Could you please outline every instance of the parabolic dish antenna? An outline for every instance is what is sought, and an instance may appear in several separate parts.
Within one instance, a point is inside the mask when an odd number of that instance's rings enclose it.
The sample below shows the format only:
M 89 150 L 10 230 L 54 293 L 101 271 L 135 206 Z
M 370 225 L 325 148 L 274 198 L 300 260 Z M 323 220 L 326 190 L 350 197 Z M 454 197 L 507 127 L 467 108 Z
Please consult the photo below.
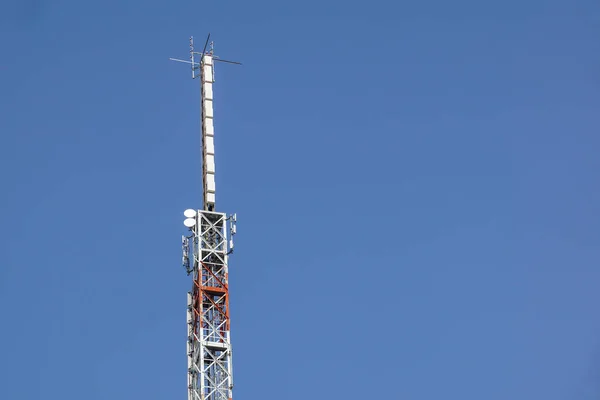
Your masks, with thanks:
M 192 209 L 188 209 L 184 211 L 184 216 L 187 218 L 192 218 L 196 217 L 196 210 Z
M 190 228 L 196 225 L 196 220 L 193 218 L 188 218 L 184 220 L 184 225 L 189 228 Z

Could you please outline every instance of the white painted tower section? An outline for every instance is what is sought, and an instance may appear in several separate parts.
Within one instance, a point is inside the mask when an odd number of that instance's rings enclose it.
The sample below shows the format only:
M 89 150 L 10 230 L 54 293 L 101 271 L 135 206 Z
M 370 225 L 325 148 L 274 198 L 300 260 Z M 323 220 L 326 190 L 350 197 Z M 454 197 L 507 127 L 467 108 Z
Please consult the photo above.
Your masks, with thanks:
M 202 145 L 203 167 L 203 192 L 204 210 L 214 211 L 216 193 L 215 178 L 215 162 L 213 97 L 214 69 L 213 59 L 212 55 L 204 55 L 201 64 L 201 90 L 202 112 Z

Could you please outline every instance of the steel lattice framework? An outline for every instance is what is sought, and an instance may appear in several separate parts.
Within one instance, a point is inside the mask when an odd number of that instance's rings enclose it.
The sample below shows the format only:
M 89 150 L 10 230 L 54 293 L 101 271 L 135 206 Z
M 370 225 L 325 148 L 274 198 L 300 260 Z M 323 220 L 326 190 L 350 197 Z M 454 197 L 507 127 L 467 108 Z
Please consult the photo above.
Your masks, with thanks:
M 227 227 L 229 219 L 222 213 L 199 210 L 197 214 L 197 223 L 193 228 L 193 237 L 184 238 L 184 243 L 193 259 L 190 271 L 193 278 L 192 291 L 188 293 L 188 381 L 188 400 L 226 400 L 232 398 L 231 393 L 233 387 L 232 372 L 232 357 L 230 335 L 228 272 L 227 260 L 228 256 Z M 193 238 L 192 247 L 189 246 L 189 240 Z
M 190 44 L 191 51 L 192 77 L 201 77 L 202 129 L 202 161 L 203 200 L 204 206 L 202 210 L 186 210 L 185 215 L 188 219 L 183 223 L 190 228 L 191 235 L 182 237 L 183 255 L 183 262 L 188 274 L 192 276 L 192 288 L 187 297 L 187 316 L 188 336 L 187 345 L 188 367 L 188 400 L 231 400 L 233 384 L 232 367 L 232 351 L 230 333 L 229 295 L 228 274 L 228 256 L 233 250 L 233 236 L 236 232 L 236 214 L 230 216 L 215 211 L 215 164 L 213 110 L 214 57 L 211 43 L 210 51 L 206 52 L 206 45 L 202 53 L 193 52 L 193 39 Z M 201 57 L 197 64 L 194 60 L 194 54 Z

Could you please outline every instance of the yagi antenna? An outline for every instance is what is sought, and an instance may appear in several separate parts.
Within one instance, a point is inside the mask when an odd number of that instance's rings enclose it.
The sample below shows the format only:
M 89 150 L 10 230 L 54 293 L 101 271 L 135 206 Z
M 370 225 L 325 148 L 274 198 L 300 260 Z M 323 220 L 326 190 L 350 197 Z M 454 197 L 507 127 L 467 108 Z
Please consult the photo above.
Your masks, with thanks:
M 241 62 L 226 60 L 222 59 L 217 56 L 214 56 L 214 42 L 210 41 L 210 33 L 209 33 L 206 40 L 202 52 L 198 52 L 194 51 L 194 42 L 193 37 L 190 37 L 190 61 L 180 59 L 168 58 L 173 61 L 191 64 L 192 76 L 193 80 L 194 79 L 201 75 L 198 72 L 203 62 L 204 55 L 209 55 L 213 57 L 214 61 L 222 62 L 231 64 L 242 65 Z M 200 55 L 200 59 L 199 62 L 196 62 L 195 57 L 196 55 Z M 209 51 L 207 53 L 207 47 L 210 45 Z

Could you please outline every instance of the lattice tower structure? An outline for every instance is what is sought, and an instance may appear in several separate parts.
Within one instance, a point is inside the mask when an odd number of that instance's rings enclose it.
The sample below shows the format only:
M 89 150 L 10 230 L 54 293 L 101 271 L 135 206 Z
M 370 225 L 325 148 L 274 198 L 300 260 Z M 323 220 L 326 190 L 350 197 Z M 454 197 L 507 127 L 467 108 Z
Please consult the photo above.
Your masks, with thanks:
M 233 250 L 233 236 L 236 231 L 236 216 L 215 211 L 216 190 L 215 185 L 215 154 L 213 108 L 214 58 L 212 52 L 194 53 L 192 48 L 192 70 L 200 70 L 199 74 L 192 76 L 201 78 L 202 149 L 203 209 L 185 211 L 185 225 L 189 227 L 191 234 L 182 237 L 183 255 L 183 264 L 192 279 L 192 288 L 187 297 L 187 320 L 188 400 L 231 400 L 233 387 L 232 352 L 230 327 L 228 268 L 228 256 Z M 202 54 L 199 64 L 194 62 L 193 54 Z

